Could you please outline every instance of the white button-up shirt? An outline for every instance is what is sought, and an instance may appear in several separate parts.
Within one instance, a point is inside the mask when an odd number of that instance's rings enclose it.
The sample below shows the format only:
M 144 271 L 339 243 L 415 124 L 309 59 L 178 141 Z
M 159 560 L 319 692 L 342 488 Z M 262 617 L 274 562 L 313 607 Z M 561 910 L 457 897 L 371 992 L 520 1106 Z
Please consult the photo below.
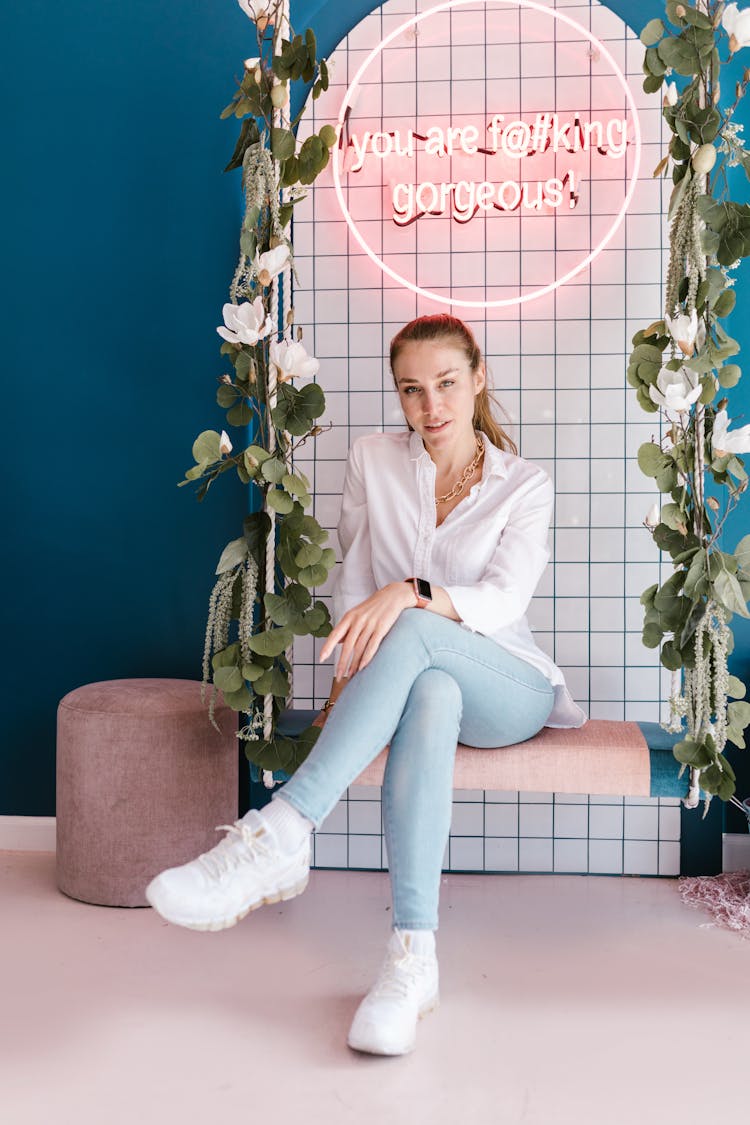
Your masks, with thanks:
M 525 613 L 550 557 L 547 540 L 554 501 L 554 487 L 548 474 L 537 465 L 499 449 L 482 433 L 485 449 L 482 477 L 440 525 L 436 526 L 436 467 L 416 430 L 362 435 L 350 446 L 337 531 L 344 558 L 334 577 L 332 595 L 334 624 L 338 623 L 345 612 L 388 584 L 414 575 L 446 589 L 464 628 L 487 636 L 518 657 L 542 671 L 555 689 L 555 703 L 545 725 L 558 728 L 580 727 L 588 717 L 571 697 L 562 672 L 535 643 Z M 334 650 L 334 668 L 342 652 L 340 643 Z

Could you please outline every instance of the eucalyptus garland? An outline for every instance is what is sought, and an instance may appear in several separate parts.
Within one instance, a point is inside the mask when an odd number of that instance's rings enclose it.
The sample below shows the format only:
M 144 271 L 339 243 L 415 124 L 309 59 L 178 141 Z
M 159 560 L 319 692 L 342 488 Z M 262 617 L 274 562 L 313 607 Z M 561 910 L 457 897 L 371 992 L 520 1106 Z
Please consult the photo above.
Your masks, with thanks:
M 292 773 L 308 754 L 320 732 L 310 726 L 294 739 L 277 734 L 276 724 L 291 695 L 291 647 L 295 635 L 328 636 L 332 627 L 326 604 L 312 598 L 311 589 L 324 583 L 335 562 L 335 550 L 324 545 L 329 535 L 306 510 L 312 502 L 308 477 L 292 469 L 293 452 L 322 430 L 317 421 L 325 411 L 325 396 L 314 379 L 320 365 L 305 349 L 291 303 L 293 249 L 290 231 L 293 208 L 327 163 L 337 132 L 328 124 L 299 144 L 294 130 L 304 110 L 289 120 L 290 91 L 296 83 L 312 89 L 313 100 L 329 86 L 326 60 L 318 60 L 314 31 L 295 36 L 288 23 L 288 4 L 281 0 L 262 5 L 238 0 L 254 25 L 257 54 L 246 60 L 232 100 L 220 116 L 242 121 L 235 149 L 225 171 L 241 168 L 244 205 L 239 257 L 223 312 L 221 352 L 234 369 L 218 377 L 217 403 L 226 413 L 226 425 L 242 432 L 237 451 L 227 431 L 203 430 L 192 447 L 194 462 L 179 485 L 199 480 L 197 496 L 200 501 L 220 474 L 235 471 L 244 485 L 251 485 L 254 511 L 244 519 L 242 535 L 225 546 L 216 569 L 217 580 L 210 596 L 203 660 L 203 699 L 212 680 L 208 714 L 213 724 L 217 690 L 231 707 L 246 716 L 239 733 L 249 760 L 265 770 Z
M 678 761 L 691 769 L 691 804 L 697 803 L 698 781 L 706 794 L 704 817 L 713 794 L 737 804 L 734 771 L 724 752 L 727 741 L 745 749 L 744 734 L 750 718 L 744 683 L 728 673 L 727 660 L 734 647 L 728 623 L 734 613 L 750 618 L 750 534 L 741 539 L 732 553 L 718 547 L 724 523 L 749 483 L 741 453 L 750 452 L 750 425 L 730 431 L 726 397 L 716 397 L 739 382 L 741 372 L 737 363 L 727 363 L 740 349 L 720 323 L 736 306 L 733 271 L 750 252 L 750 206 L 731 200 L 728 167 L 741 166 L 750 180 L 750 160 L 733 117 L 750 77 L 747 69 L 733 81 L 733 100 L 722 104 L 721 72 L 732 75 L 733 56 L 750 43 L 750 13 L 712 0 L 693 6 L 668 0 L 664 19 L 652 19 L 642 31 L 646 93 L 664 89 L 663 116 L 672 134 L 668 152 L 653 173 L 671 177 L 674 185 L 668 210 L 670 255 L 666 281 L 664 318 L 635 333 L 627 376 L 644 411 L 663 411 L 670 426 L 663 439 L 640 446 L 638 464 L 668 501 L 655 504 L 644 521 L 660 550 L 670 553 L 675 571 L 664 583 L 651 585 L 640 597 L 645 609 L 643 644 L 660 650 L 660 662 L 673 673 L 668 730 L 685 735 L 673 748 Z M 705 495 L 707 477 L 723 495 Z

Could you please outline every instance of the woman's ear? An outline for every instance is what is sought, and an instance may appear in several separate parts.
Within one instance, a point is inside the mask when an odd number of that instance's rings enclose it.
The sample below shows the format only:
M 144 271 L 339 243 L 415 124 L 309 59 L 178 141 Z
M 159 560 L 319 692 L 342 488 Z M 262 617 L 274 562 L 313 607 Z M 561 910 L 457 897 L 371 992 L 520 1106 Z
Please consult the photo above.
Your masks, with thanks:
M 473 374 L 475 386 L 475 395 L 479 394 L 486 385 L 486 368 L 484 362 L 481 362 Z

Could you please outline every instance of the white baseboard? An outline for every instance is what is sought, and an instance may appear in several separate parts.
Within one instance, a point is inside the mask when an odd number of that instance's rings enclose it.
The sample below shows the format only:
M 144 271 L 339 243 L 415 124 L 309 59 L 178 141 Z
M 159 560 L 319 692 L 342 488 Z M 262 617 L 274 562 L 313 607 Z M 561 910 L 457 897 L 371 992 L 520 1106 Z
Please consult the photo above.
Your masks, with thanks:
M 16 816 L 0 816 L 0 851 L 35 851 L 56 852 L 56 817 Z
M 722 872 L 730 872 L 746 870 L 750 870 L 750 833 L 722 833 Z

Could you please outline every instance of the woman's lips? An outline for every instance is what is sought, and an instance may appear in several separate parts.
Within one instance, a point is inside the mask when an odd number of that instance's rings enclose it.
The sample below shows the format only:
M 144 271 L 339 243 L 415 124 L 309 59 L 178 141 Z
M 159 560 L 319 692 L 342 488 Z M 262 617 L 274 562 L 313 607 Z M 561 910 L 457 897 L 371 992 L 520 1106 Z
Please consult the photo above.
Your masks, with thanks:
M 443 429 L 446 428 L 450 421 L 447 421 L 436 426 L 426 425 L 426 429 L 431 432 L 439 432 Z

